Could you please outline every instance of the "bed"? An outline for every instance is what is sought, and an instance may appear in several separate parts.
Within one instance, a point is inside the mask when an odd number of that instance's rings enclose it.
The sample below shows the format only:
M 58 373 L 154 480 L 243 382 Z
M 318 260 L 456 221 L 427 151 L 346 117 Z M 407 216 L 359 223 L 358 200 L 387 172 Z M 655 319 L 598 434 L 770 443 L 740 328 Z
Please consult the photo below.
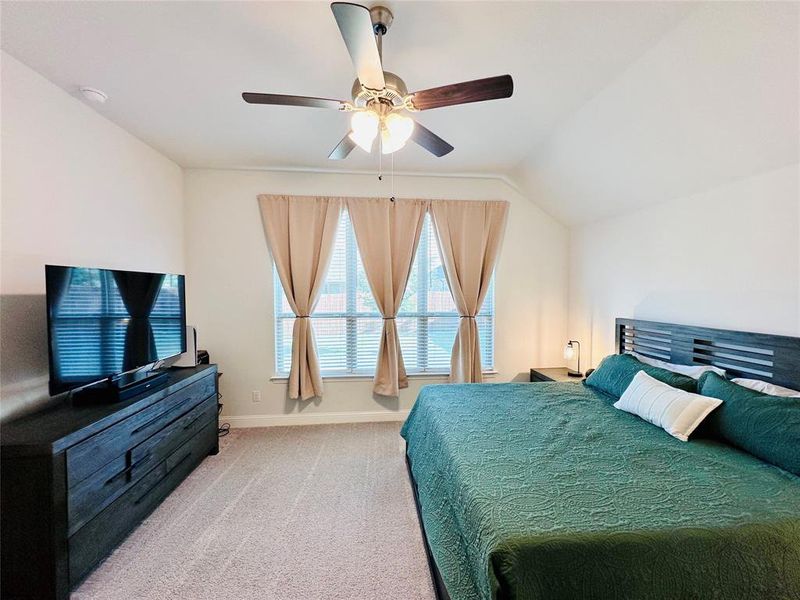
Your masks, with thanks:
M 424 387 L 402 430 L 407 446 L 406 457 L 437 595 L 440 599 L 463 600 L 483 599 L 624 598 L 800 598 L 800 478 L 719 441 L 701 437 L 684 444 L 637 417 L 612 407 L 615 399 L 580 383 L 441 385 Z M 800 389 L 800 339 L 618 319 L 617 351 L 634 351 L 681 364 L 712 364 L 728 369 L 731 374 L 756 378 Z

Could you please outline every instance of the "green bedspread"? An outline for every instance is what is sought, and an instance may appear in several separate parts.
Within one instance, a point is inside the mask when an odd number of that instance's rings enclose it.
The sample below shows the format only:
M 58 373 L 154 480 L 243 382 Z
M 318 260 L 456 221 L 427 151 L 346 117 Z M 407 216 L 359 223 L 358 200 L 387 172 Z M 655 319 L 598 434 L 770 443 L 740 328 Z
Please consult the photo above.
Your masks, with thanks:
M 440 385 L 424 387 L 402 430 L 418 489 L 423 520 L 431 549 L 452 600 L 500 598 L 529 599 L 595 598 L 600 599 L 800 599 L 800 478 L 740 451 L 706 438 L 682 443 L 658 428 L 611 406 L 612 399 L 583 385 L 571 383 Z

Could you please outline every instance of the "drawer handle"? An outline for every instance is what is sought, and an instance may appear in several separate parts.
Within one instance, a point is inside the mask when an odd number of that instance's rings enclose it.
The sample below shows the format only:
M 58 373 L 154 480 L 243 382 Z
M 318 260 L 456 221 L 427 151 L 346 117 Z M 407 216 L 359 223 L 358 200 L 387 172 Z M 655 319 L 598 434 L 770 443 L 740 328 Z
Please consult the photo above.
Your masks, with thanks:
M 137 434 L 149 427 L 153 424 L 162 419 L 165 414 L 166 413 L 162 413 L 147 422 L 139 427 L 131 431 L 130 435 L 132 436 Z
M 146 453 L 141 459 L 127 467 L 107 480 L 104 485 L 105 486 L 110 484 L 122 476 L 126 476 L 132 472 L 136 468 L 140 466 L 144 463 L 150 460 L 150 454 Z
M 165 476 L 175 470 L 175 469 L 192 455 L 192 452 L 190 451 L 177 462 L 165 475 Z M 158 484 L 157 484 L 152 487 L 144 494 L 137 499 L 134 503 L 134 505 L 139 505 L 152 491 Z
M 191 428 L 203 415 L 202 413 L 191 420 L 190 422 L 183 426 L 183 430 L 187 430 Z
M 195 396 L 190 396 L 171 409 L 160 414 L 153 418 L 142 425 L 131 431 L 130 435 L 132 436 L 137 434 L 149 427 L 163 418 L 170 413 L 175 412 L 182 408 L 185 405 L 193 400 Z

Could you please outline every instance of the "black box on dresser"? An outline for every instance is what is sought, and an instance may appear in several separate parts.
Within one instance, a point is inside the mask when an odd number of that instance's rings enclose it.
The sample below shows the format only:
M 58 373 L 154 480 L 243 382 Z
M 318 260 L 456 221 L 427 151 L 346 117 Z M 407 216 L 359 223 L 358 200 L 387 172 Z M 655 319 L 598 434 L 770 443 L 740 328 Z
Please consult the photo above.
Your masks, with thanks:
M 194 368 L 170 370 L 164 386 L 118 403 L 72 406 L 63 402 L 3 425 L 0 434 L 2 441 L 2 463 L 0 473 L 0 527 L 2 578 L 0 586 L 3 599 L 67 599 L 71 591 L 208 455 L 218 453 L 217 365 L 200 365 Z

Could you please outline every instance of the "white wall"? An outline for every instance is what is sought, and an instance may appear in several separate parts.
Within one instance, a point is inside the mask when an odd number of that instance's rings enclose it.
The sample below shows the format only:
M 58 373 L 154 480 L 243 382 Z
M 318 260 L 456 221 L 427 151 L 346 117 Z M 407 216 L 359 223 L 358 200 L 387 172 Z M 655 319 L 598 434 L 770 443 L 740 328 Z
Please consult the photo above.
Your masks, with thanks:
M 571 258 L 569 332 L 584 342 L 592 365 L 614 350 L 614 318 L 623 317 L 798 336 L 800 332 L 800 167 L 796 164 L 720 186 L 710 191 L 666 202 L 633 213 L 574 228 L 571 234 Z
M 47 362 L 44 290 L 44 263 L 67 264 L 176 272 L 183 272 L 183 224 L 182 171 L 178 166 L 7 54 L 2 52 L 2 256 L 0 276 L 0 314 L 2 318 L 2 343 L 0 347 L 0 415 L 5 417 L 31 407 L 47 398 Z
M 421 385 L 443 379 L 415 379 L 396 401 L 373 399 L 370 380 L 325 380 L 325 395 L 320 401 L 299 403 L 286 398 L 286 383 L 270 381 L 274 368 L 272 269 L 256 199 L 258 193 L 346 196 L 389 196 L 390 185 L 387 177 L 381 185 L 373 175 L 214 170 L 186 170 L 185 205 L 188 319 L 198 327 L 199 346 L 207 348 L 224 373 L 221 383 L 226 413 L 235 424 L 266 424 L 298 421 L 298 415 L 283 416 L 301 410 L 304 421 L 365 418 L 396 418 L 412 406 Z M 504 199 L 511 202 L 509 223 L 496 275 L 496 382 L 527 378 L 529 366 L 560 365 L 566 328 L 568 231 L 499 179 L 397 176 L 394 185 L 397 197 L 485 199 Z M 250 401 L 253 389 L 263 392 L 260 404 Z

